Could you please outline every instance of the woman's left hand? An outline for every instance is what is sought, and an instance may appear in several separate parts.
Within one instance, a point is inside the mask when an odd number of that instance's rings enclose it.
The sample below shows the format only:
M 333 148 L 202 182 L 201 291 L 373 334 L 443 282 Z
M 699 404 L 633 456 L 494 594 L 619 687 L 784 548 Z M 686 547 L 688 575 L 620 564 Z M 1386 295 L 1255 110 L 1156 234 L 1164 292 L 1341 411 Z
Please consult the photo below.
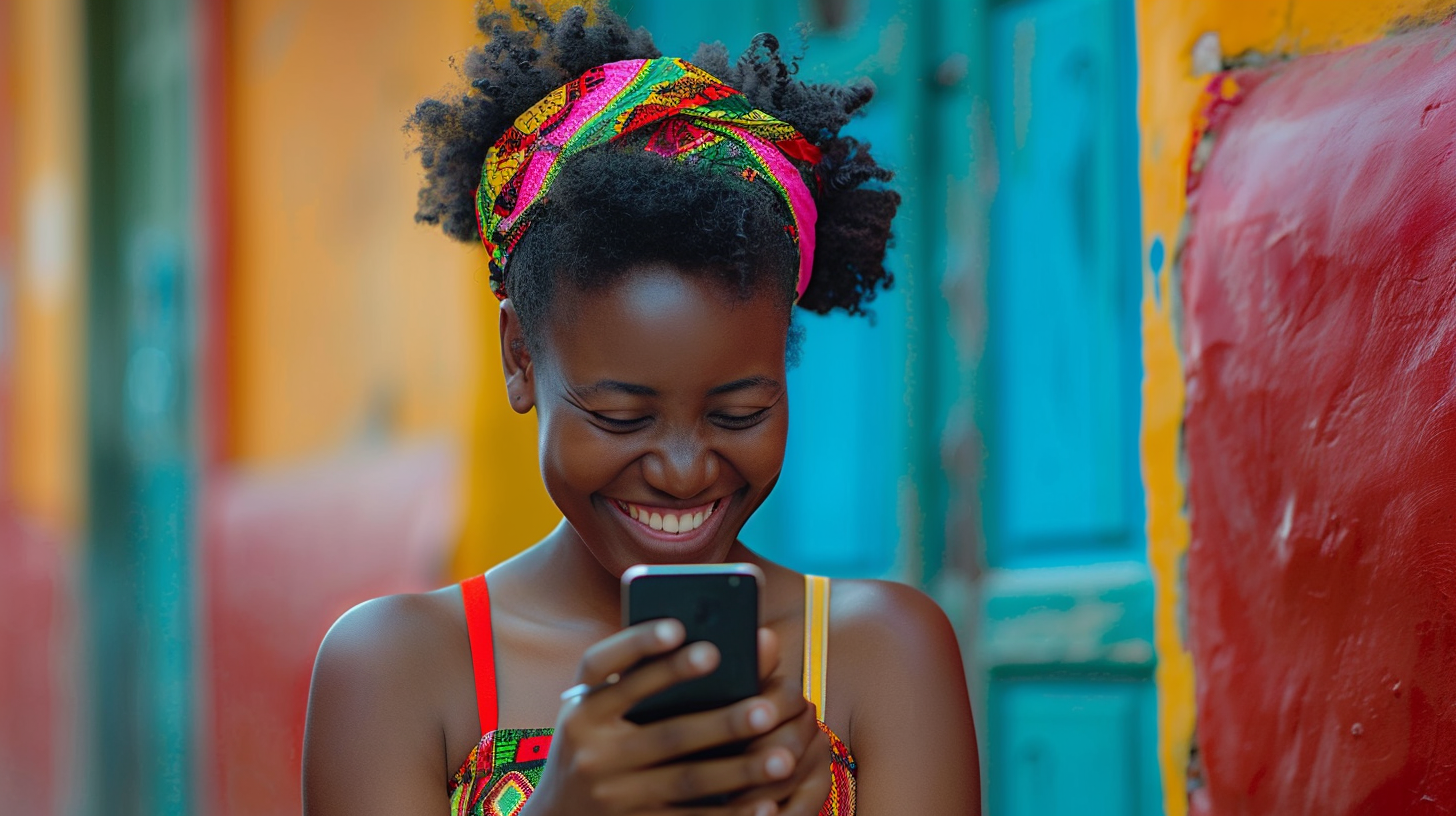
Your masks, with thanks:
M 747 749 L 748 753 L 759 755 L 775 747 L 785 748 L 795 759 L 793 774 L 784 780 L 744 790 L 736 799 L 743 801 L 764 800 L 778 802 L 778 816 L 817 816 L 829 794 L 832 781 L 830 765 L 831 747 L 828 738 L 818 726 L 815 708 L 805 700 L 797 680 L 779 673 L 780 651 L 777 635 L 768 629 L 761 629 L 759 639 L 759 661 L 762 695 L 775 700 L 781 711 L 800 710 L 773 730 L 751 742 Z

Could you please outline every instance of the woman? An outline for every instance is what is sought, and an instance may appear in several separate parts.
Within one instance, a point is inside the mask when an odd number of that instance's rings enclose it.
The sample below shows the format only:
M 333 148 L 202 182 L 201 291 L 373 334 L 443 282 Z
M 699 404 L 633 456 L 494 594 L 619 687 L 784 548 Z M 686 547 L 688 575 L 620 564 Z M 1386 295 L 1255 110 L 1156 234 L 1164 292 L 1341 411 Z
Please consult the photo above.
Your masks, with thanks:
M 956 637 L 939 607 L 914 589 L 881 581 L 814 581 L 760 557 L 736 540 L 740 529 L 772 489 L 783 463 L 788 414 L 785 369 L 795 347 L 792 307 L 855 312 L 891 279 L 882 262 L 898 195 L 880 186 L 891 175 L 839 128 L 872 96 L 869 87 L 802 84 L 767 35 L 731 65 L 722 46 L 703 47 L 691 62 L 660 57 L 648 36 L 606 10 L 571 9 L 559 19 L 522 7 L 517 21 L 489 12 L 478 22 L 487 39 L 464 63 L 471 90 L 451 100 L 425 100 L 412 117 L 426 174 L 417 217 L 462 240 L 484 240 L 500 305 L 500 337 L 508 400 L 517 412 L 537 411 L 542 477 L 565 520 L 541 541 L 483 576 L 432 593 L 378 598 L 347 612 L 325 637 L 315 666 L 304 751 L 305 811 L 313 816 L 664 814 L 962 814 L 979 812 L 978 754 Z M 681 624 L 660 620 L 619 631 L 619 576 L 633 563 L 751 562 L 763 570 L 760 695 L 722 709 L 637 726 L 622 716 L 635 702 L 675 683 L 711 672 L 720 658 L 710 643 L 684 645 Z M 682 759 L 707 748 L 745 741 L 741 756 Z M 854 512 L 849 496 L 842 507 L 803 508 L 803 513 Z M 728 805 L 689 804 L 727 795 Z

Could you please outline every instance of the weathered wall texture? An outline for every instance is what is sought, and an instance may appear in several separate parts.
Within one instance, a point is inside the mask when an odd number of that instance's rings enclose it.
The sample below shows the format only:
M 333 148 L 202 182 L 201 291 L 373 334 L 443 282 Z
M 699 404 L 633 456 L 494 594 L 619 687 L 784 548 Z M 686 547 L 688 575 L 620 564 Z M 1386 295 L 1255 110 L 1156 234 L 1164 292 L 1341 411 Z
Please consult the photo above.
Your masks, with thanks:
M 1376 610 L 1411 602 L 1428 615 L 1440 609 L 1441 595 L 1419 593 L 1436 591 L 1440 584 L 1429 570 L 1443 570 L 1438 538 L 1401 540 L 1365 525 L 1377 525 L 1371 510 L 1342 505 L 1347 497 L 1377 504 L 1373 492 L 1387 490 L 1395 503 L 1406 503 L 1406 521 L 1420 519 L 1418 509 L 1435 488 L 1408 469 L 1388 476 L 1396 481 L 1384 485 L 1361 473 L 1374 465 L 1349 458 L 1362 453 L 1385 456 L 1389 453 L 1355 445 L 1360 435 L 1346 427 L 1338 443 L 1349 456 L 1337 457 L 1321 450 L 1328 440 L 1313 428 L 1300 430 L 1299 421 L 1320 417 L 1330 407 L 1303 391 L 1292 392 L 1301 402 L 1283 400 L 1289 382 L 1304 387 L 1318 386 L 1314 371 L 1355 383 L 1355 370 L 1366 371 L 1362 384 L 1385 390 L 1384 399 L 1406 399 L 1402 406 L 1440 405 L 1438 396 L 1409 387 L 1398 368 L 1379 371 L 1360 362 L 1365 350 L 1357 345 L 1370 329 L 1346 320 L 1346 331 L 1320 360 L 1298 356 L 1309 339 L 1296 325 L 1312 326 L 1334 318 L 1322 308 L 1338 309 L 1359 295 L 1340 286 L 1366 286 L 1367 309 L 1392 318 L 1381 326 L 1396 332 L 1380 352 L 1398 360 L 1402 347 L 1395 335 L 1416 330 L 1415 316 L 1394 318 L 1392 309 L 1422 310 L 1410 297 L 1435 297 L 1427 291 L 1438 275 L 1421 284 L 1427 293 L 1401 292 L 1383 268 L 1356 268 L 1354 258 L 1325 258 L 1309 253 L 1332 250 L 1334 243 L 1317 248 L 1302 231 L 1324 217 L 1328 235 L 1340 232 L 1333 227 L 1347 218 L 1376 218 L 1353 207 L 1363 201 L 1354 190 L 1332 185 L 1309 214 L 1297 209 L 1304 200 L 1258 201 L 1266 216 L 1298 214 L 1297 219 L 1271 222 L 1246 214 L 1236 227 L 1231 221 L 1226 235 L 1211 237 L 1201 234 L 1203 220 L 1213 218 L 1212 193 L 1201 193 L 1197 223 L 1188 223 L 1187 173 L 1193 153 L 1195 133 L 1212 97 L 1239 100 L 1239 82 L 1213 82 L 1217 70 L 1250 55 L 1278 61 L 1293 59 L 1285 71 L 1313 56 L 1383 39 L 1397 32 L 1429 26 L 1451 12 L 1450 0 L 1248 0 L 1236 4 L 1202 0 L 1139 0 L 1138 9 L 1144 251 L 1144 408 L 1142 442 L 1143 471 L 1147 492 L 1149 556 L 1158 589 L 1157 627 L 1160 747 L 1166 811 L 1171 816 L 1184 816 L 1188 811 L 1189 782 L 1195 787 L 1194 802 L 1217 805 L 1216 813 L 1319 813 L 1370 812 L 1359 807 L 1360 790 L 1377 795 L 1368 806 L 1380 806 L 1378 779 L 1399 779 L 1419 762 L 1420 741 L 1407 753 L 1404 745 L 1380 741 L 1392 733 L 1395 705 L 1415 714 L 1420 705 L 1410 694 L 1411 678 L 1393 690 L 1399 672 L 1410 678 L 1433 668 L 1428 652 L 1407 652 L 1408 662 L 1360 663 L 1340 657 L 1304 656 L 1310 662 L 1303 672 L 1286 676 L 1246 674 L 1233 661 L 1250 661 L 1256 672 L 1270 672 L 1283 660 L 1300 661 L 1299 655 L 1279 656 L 1307 639 L 1317 649 L 1337 646 L 1331 632 L 1363 632 L 1338 645 L 1363 649 L 1367 660 L 1380 649 L 1370 644 L 1381 637 L 1381 621 L 1395 630 L 1394 617 Z M 1220 546 L 1202 537 L 1211 534 L 1212 514 L 1235 498 L 1225 489 L 1234 486 L 1232 476 L 1219 476 L 1207 461 L 1191 464 L 1184 457 L 1185 365 L 1178 328 L 1183 319 L 1202 319 L 1185 313 L 1177 297 L 1178 246 L 1185 237 L 1191 242 L 1184 258 L 1196 266 L 1197 252 L 1232 252 L 1255 232 L 1272 241 L 1270 250 L 1245 248 L 1250 257 L 1218 260 L 1220 271 L 1237 279 L 1220 297 L 1244 297 L 1249 308 L 1222 328 L 1248 338 L 1239 369 L 1226 359 L 1218 361 L 1226 375 L 1218 388 L 1230 403 L 1220 408 L 1225 411 L 1260 409 L 1251 415 L 1221 416 L 1207 404 L 1191 403 L 1189 421 L 1219 419 L 1230 434 L 1237 429 L 1248 436 L 1211 448 L 1216 455 L 1235 456 L 1252 470 L 1239 475 L 1248 502 L 1273 503 L 1278 511 L 1270 528 L 1265 518 L 1230 512 L 1232 545 Z M 1352 166 L 1334 158 L 1328 167 L 1311 164 L 1324 155 L 1354 149 L 1347 141 L 1363 137 L 1367 155 L 1389 162 L 1400 141 L 1370 141 L 1376 128 L 1397 126 L 1395 122 L 1381 122 L 1376 114 L 1345 108 L 1343 120 L 1319 122 L 1313 114 L 1302 125 L 1305 139 L 1292 139 L 1294 124 L 1274 119 L 1262 126 L 1248 125 L 1248 141 L 1256 146 L 1266 140 L 1273 167 L 1291 183 L 1272 186 L 1250 168 L 1236 166 L 1247 159 L 1220 153 L 1207 170 L 1203 185 L 1214 185 L 1214 174 L 1241 174 L 1258 183 L 1265 197 L 1296 191 L 1316 178 L 1353 178 Z M 1239 683 L 1270 683 L 1270 689 L 1297 677 L 1318 678 L 1322 681 L 1305 688 L 1282 688 L 1279 702 L 1311 701 L 1332 717 L 1320 720 L 1314 711 L 1286 710 L 1282 721 L 1264 711 L 1270 700 L 1256 693 L 1238 694 Z M 1266 604 L 1249 613 L 1250 625 L 1221 631 L 1229 640 L 1219 641 L 1203 633 L 1204 620 L 1246 602 Z M 1207 765 L 1207 780 L 1187 778 L 1194 739 L 1195 656 L 1189 652 L 1188 636 L 1197 644 L 1200 736 Z M 1378 698 L 1361 683 L 1381 684 L 1387 671 L 1392 676 L 1385 692 L 1391 697 L 1378 717 L 1366 717 L 1350 732 L 1356 721 L 1342 718 Z M 1420 440 L 1435 447 L 1442 441 L 1428 417 L 1402 429 L 1412 438 L 1389 440 L 1394 448 Z M 1328 59 L 1336 74 L 1314 94 L 1331 104 L 1351 81 L 1338 75 L 1345 60 L 1356 58 L 1342 55 Z M 1292 563 L 1304 559 L 1304 566 L 1279 567 L 1276 539 L 1285 515 L 1279 499 L 1295 499 L 1284 546 Z M 1195 399 L 1206 399 L 1209 360 L 1234 353 L 1224 346 L 1213 346 L 1189 386 Z M 1435 632 L 1407 607 L 1405 639 L 1396 638 L 1392 658 L 1414 642 L 1412 632 Z M 1389 242 L 1411 237 L 1415 223 L 1402 227 L 1393 222 L 1374 220 L 1370 228 L 1387 229 Z M 1234 736 L 1251 739 L 1249 759 L 1231 762 Z M 1251 335 L 1256 331 L 1283 331 L 1291 344 L 1282 346 Z M 1327 292 L 1335 261 L 1343 266 L 1338 274 L 1362 283 L 1344 283 Z M 1403 555 L 1377 564 L 1375 553 L 1394 546 Z M 1409 85 L 1405 93 L 1430 92 L 1436 87 L 1423 80 Z M 1270 804 L 1278 796 L 1332 797 L 1280 802 L 1283 810 Z M 1188 427 L 1189 459 L 1196 453 L 1198 430 Z M 1298 481 L 1297 488 L 1282 495 L 1272 491 L 1286 480 Z M 1264 273 L 1277 257 L 1287 264 L 1278 275 Z M 1434 356 L 1422 365 L 1439 366 L 1440 344 L 1427 349 Z M 1262 90 L 1235 106 L 1234 121 L 1247 115 L 1242 108 Z M 1340 531 L 1359 528 L 1363 537 L 1340 540 Z M 1286 458 L 1277 463 L 1290 471 L 1274 469 L 1270 463 L 1273 449 Z M 1208 560 L 1231 548 L 1228 558 L 1238 557 L 1238 563 Z M 1404 461 L 1402 468 L 1438 460 L 1415 458 Z M 1227 593 L 1213 606 L 1202 593 Z M 1354 414 L 1365 418 L 1372 405 L 1361 403 Z M 1442 28 L 1427 36 L 1451 38 L 1450 28 Z M 1415 558 L 1420 546 L 1427 546 L 1433 558 Z M 1255 450 L 1263 452 L 1266 470 L 1259 470 Z M 1217 695 L 1223 695 L 1222 711 L 1210 708 Z M 1190 556 L 1189 512 L 1193 518 L 1193 552 Z M 1184 575 L 1191 576 L 1192 598 L 1185 592 Z M 1426 181 L 1436 190 L 1436 175 L 1426 170 Z M 1318 769 L 1315 775 L 1301 775 L 1300 766 Z M 1328 129 L 1316 140 L 1313 128 L 1322 125 Z M 1373 421 L 1394 427 L 1390 417 L 1383 416 Z M 1426 376 L 1431 369 L 1423 368 L 1406 376 Z M 1280 318 L 1294 322 L 1269 324 L 1259 322 Z M 1185 340 L 1199 336 L 1185 325 Z M 1425 779 L 1426 784 L 1445 784 L 1436 776 Z M 1311 310 L 1293 309 L 1298 298 Z M 1428 127 L 1450 129 L 1427 118 Z M 1339 734 L 1331 730 L 1336 719 L 1342 723 Z M 1323 562 L 1326 557 L 1340 564 L 1338 569 Z M 1316 598 L 1312 593 L 1329 592 L 1329 599 Z M 1440 531 L 1427 525 L 1426 534 L 1435 536 Z M 1432 730 L 1417 739 L 1436 739 Z M 1304 175 L 1283 175 L 1300 167 Z M 1379 812 L 1404 812 L 1403 806 Z M 1326 526 L 1310 526 L 1319 517 Z M 1371 190 L 1371 201 L 1383 194 Z M 1281 237 L 1281 229 L 1297 227 Z
M 1456 800 L 1456 103 L 1456 25 L 1444 25 L 1331 55 L 1307 57 L 1224 84 L 1189 179 L 1191 219 L 1182 258 L 1187 409 L 1184 425 L 1191 541 L 1187 565 L 1189 634 L 1197 677 L 1198 727 L 1210 813 L 1317 814 L 1449 813 Z

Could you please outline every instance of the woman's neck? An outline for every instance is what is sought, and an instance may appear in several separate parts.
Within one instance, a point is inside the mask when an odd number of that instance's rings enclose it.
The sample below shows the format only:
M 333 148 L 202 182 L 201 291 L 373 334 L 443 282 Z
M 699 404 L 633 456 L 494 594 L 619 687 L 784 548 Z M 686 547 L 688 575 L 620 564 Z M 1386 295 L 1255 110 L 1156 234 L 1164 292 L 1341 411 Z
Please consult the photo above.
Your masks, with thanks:
M 546 537 L 516 558 L 502 565 L 499 570 L 506 585 L 501 588 L 511 594 L 517 589 L 536 599 L 551 598 L 551 604 L 510 605 L 517 610 L 532 609 L 532 617 L 550 618 L 553 625 L 567 624 L 601 626 L 614 630 L 620 626 L 620 587 L 618 578 L 603 568 L 568 522 L 564 519 Z

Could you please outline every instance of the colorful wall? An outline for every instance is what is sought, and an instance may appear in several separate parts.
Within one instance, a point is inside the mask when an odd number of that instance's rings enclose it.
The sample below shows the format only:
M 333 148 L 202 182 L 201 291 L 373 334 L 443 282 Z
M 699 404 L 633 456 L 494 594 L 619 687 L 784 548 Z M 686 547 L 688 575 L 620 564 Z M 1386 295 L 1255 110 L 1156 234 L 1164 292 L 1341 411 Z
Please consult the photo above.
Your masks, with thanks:
M 1453 227 L 1449 174 L 1456 127 L 1441 109 L 1450 103 L 1452 27 L 1438 24 L 1452 9 L 1447 2 L 1151 2 L 1139 2 L 1144 260 L 1143 336 L 1145 369 L 1142 445 L 1150 559 L 1156 576 L 1160 751 L 1167 813 L 1438 813 L 1456 803 L 1456 756 L 1449 737 L 1456 613 L 1449 590 L 1453 524 L 1452 369 Z

